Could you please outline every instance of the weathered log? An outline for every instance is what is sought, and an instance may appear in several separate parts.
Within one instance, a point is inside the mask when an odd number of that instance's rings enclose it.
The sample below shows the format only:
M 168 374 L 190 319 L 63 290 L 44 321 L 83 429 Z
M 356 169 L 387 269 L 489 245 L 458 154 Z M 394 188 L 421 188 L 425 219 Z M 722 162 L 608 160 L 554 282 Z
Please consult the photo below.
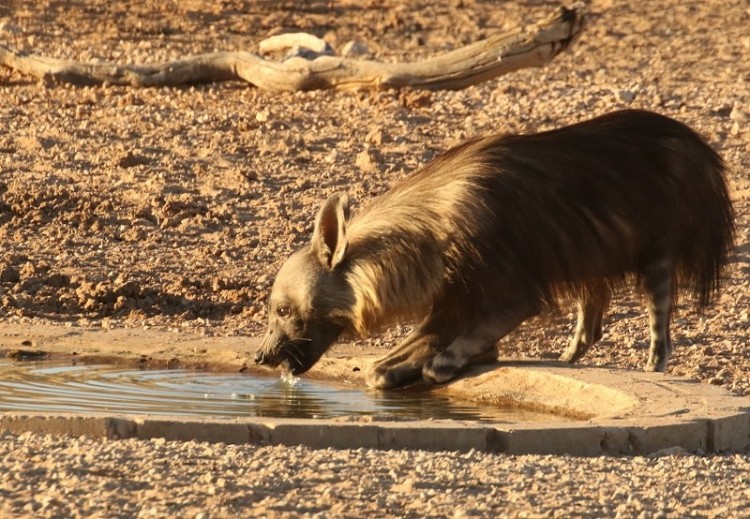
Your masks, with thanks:
M 584 7 L 577 5 L 571 9 L 563 8 L 559 14 L 534 25 L 490 37 L 461 48 L 415 63 L 389 63 L 324 55 L 311 59 L 293 57 L 282 62 L 269 61 L 249 52 L 221 52 L 198 55 L 175 61 L 146 65 L 124 65 L 108 63 L 83 63 L 20 53 L 0 45 L 0 64 L 24 74 L 49 82 L 60 82 L 82 85 L 106 83 L 139 87 L 171 86 L 241 79 L 259 88 L 272 91 L 295 91 L 319 89 L 380 88 L 461 89 L 522 68 L 543 66 L 568 47 L 582 31 L 584 19 Z

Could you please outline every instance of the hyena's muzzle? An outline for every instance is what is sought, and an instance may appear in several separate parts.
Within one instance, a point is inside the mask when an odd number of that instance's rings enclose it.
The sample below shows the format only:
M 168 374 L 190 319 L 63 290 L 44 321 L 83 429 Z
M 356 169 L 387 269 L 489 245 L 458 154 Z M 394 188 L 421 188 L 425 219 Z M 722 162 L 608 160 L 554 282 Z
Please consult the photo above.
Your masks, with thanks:
M 270 327 L 255 355 L 255 363 L 272 367 L 282 366 L 294 375 L 301 374 L 309 370 L 338 338 L 342 331 L 342 327 L 332 323 L 321 323 L 321 326 L 308 326 L 305 333 L 295 337 L 291 337 L 281 329 Z
M 302 359 L 302 355 L 303 341 L 289 339 L 288 337 L 275 335 L 269 333 L 264 339 L 261 347 L 256 351 L 255 360 L 256 364 L 266 365 L 270 367 L 284 366 L 293 373 L 300 373 L 308 369 Z

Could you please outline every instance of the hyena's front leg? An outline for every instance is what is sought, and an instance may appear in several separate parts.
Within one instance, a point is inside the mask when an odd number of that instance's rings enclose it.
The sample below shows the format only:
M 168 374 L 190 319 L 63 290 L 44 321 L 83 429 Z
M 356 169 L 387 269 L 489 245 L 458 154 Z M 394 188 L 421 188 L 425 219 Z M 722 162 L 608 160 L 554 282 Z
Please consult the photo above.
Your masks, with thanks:
M 651 341 L 648 360 L 645 366 L 644 370 L 662 372 L 666 370 L 667 363 L 672 350 L 669 326 L 673 293 L 674 272 L 670 261 L 664 261 L 653 265 L 646 270 L 643 275 L 643 284 L 646 296 L 650 327 Z
M 515 308 L 507 311 L 497 312 L 481 320 L 474 326 L 460 335 L 446 348 L 437 354 L 425 364 L 422 373 L 424 379 L 433 383 L 440 384 L 448 382 L 456 377 L 459 373 L 478 360 L 486 357 L 486 353 L 494 348 L 498 340 L 506 335 L 527 319 L 538 313 L 536 310 Z
M 563 354 L 560 356 L 560 360 L 570 363 L 574 363 L 580 359 L 586 353 L 590 347 L 601 339 L 602 335 L 602 323 L 603 313 L 609 303 L 610 297 L 610 291 L 608 287 L 603 286 L 599 293 L 586 295 L 580 298 L 578 302 L 578 312 L 576 330 L 575 334 L 570 344 Z
M 424 364 L 429 360 L 440 350 L 444 348 L 460 333 L 452 329 L 447 320 L 431 315 L 395 348 L 370 366 L 366 375 L 366 382 L 368 386 L 382 389 L 403 386 L 420 378 Z

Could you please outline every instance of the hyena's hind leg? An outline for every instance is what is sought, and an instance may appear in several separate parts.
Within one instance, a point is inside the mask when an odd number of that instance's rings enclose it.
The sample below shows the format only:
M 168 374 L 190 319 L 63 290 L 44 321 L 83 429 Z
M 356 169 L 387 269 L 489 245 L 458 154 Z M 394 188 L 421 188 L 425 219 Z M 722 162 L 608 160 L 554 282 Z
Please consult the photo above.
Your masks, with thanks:
M 480 321 L 460 335 L 446 348 L 438 353 L 423 366 L 422 375 L 426 381 L 438 384 L 446 383 L 453 379 L 469 366 L 487 357 L 486 353 L 492 350 L 499 340 L 527 319 L 539 312 L 535 310 L 514 308 L 508 311 L 498 312 Z
M 643 271 L 643 286 L 646 298 L 646 302 L 649 318 L 651 340 L 648 360 L 645 366 L 645 371 L 655 371 L 664 372 L 672 349 L 670 334 L 670 321 L 674 287 L 674 269 L 671 261 L 665 261 L 653 264 Z
M 444 316 L 430 315 L 417 327 L 396 347 L 370 366 L 366 374 L 366 382 L 368 386 L 382 389 L 402 386 L 421 378 L 423 366 L 440 350 L 446 347 L 459 333 L 451 328 L 450 323 Z
M 576 332 L 568 347 L 560 357 L 562 361 L 575 364 L 602 336 L 602 324 L 603 314 L 609 303 L 611 295 L 609 287 L 603 285 L 598 289 L 582 296 L 577 302 L 578 310 Z

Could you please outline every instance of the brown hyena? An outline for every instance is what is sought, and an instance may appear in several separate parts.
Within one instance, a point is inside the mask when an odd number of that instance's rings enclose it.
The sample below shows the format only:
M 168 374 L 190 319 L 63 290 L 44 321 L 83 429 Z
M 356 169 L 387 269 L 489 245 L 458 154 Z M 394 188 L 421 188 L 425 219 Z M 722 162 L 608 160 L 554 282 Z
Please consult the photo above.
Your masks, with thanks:
M 651 344 L 645 370 L 664 371 L 671 349 L 669 329 L 670 313 L 678 287 L 689 287 L 701 307 L 707 305 L 719 286 L 720 274 L 733 244 L 733 212 L 725 181 L 723 160 L 693 131 L 678 121 L 650 112 L 627 109 L 553 131 L 529 135 L 504 135 L 475 139 L 451 149 L 349 218 L 346 195 L 333 195 L 317 214 L 311 244 L 293 254 L 279 270 L 270 296 L 268 330 L 255 360 L 273 366 L 283 364 L 294 373 L 306 372 L 343 333 L 364 337 L 389 323 L 420 318 L 413 332 L 397 347 L 372 365 L 366 380 L 374 387 L 400 386 L 421 377 L 436 384 L 449 381 L 472 362 L 493 350 L 497 341 L 528 318 L 568 297 L 578 301 L 578 321 L 575 335 L 560 359 L 575 363 L 602 336 L 602 317 L 613 286 L 632 278 L 644 292 L 650 322 Z

